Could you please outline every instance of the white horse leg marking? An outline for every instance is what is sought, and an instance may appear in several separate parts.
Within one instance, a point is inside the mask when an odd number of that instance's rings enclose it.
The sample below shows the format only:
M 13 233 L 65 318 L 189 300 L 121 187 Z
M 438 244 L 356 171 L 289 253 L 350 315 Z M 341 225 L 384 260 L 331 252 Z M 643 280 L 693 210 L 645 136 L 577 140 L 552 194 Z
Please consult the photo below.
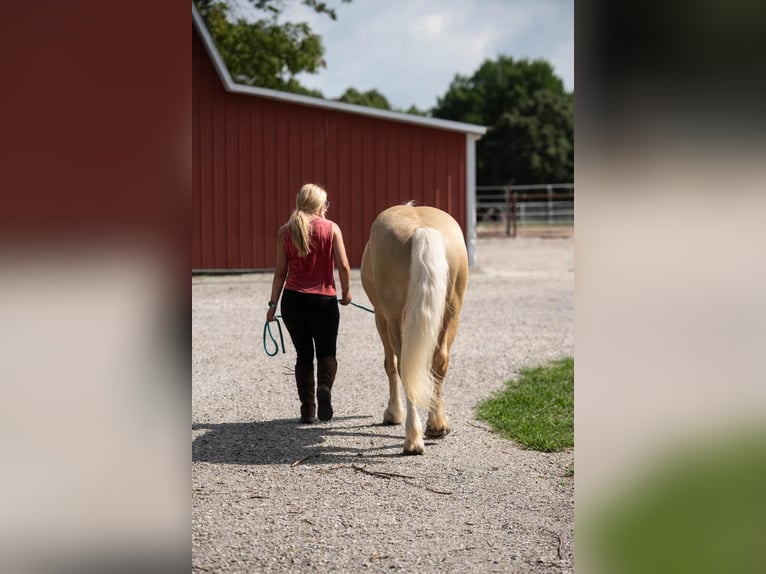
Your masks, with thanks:
M 407 397 L 406 400 L 407 407 L 406 426 L 406 432 L 403 453 L 408 455 L 421 454 L 425 453 L 425 446 L 423 438 L 422 424 L 414 402 Z

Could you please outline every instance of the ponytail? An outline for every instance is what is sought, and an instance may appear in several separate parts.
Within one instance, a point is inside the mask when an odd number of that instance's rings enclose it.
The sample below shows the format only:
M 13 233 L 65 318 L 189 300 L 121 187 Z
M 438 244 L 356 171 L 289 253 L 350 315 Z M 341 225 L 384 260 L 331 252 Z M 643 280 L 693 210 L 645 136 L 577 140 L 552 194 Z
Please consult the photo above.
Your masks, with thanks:
M 308 215 L 319 213 L 327 200 L 327 195 L 325 190 L 316 184 L 305 184 L 298 193 L 296 200 L 296 207 L 290 216 L 287 224 L 290 235 L 297 252 L 300 257 L 305 257 L 311 252 L 311 226 Z
M 309 219 L 304 212 L 296 208 L 292 213 L 288 221 L 288 228 L 290 235 L 299 257 L 305 257 L 311 252 L 311 227 Z

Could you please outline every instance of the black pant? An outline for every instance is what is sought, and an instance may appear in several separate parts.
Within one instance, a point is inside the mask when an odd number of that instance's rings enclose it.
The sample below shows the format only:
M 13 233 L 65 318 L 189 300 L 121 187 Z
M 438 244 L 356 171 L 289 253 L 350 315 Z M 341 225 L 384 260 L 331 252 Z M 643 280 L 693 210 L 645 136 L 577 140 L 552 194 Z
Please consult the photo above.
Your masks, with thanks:
M 315 348 L 317 358 L 326 357 L 336 357 L 336 346 L 339 323 L 339 309 L 336 297 L 283 290 L 281 306 L 281 314 L 297 353 L 297 364 L 313 364 Z

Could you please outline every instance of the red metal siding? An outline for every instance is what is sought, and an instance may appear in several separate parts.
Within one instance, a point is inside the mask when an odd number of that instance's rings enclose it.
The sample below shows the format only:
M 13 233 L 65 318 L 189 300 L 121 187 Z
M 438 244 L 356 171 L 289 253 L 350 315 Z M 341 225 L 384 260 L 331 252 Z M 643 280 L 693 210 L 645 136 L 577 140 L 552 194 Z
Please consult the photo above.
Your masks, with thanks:
M 292 211 L 295 195 L 304 182 L 314 182 L 326 187 L 332 205 L 327 217 L 337 222 L 343 231 L 351 266 L 358 267 L 373 219 L 382 209 L 414 199 L 418 204 L 437 206 L 451 213 L 465 229 L 466 217 L 465 134 L 241 94 L 226 93 L 197 33 L 193 27 L 193 213 L 192 262 L 193 269 L 269 269 L 274 267 L 276 231 Z

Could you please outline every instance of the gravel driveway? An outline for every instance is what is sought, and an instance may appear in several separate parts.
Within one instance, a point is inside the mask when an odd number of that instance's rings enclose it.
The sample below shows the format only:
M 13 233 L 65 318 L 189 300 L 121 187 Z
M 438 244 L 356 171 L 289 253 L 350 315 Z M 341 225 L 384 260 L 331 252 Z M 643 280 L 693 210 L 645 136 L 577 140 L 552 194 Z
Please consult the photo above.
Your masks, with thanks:
M 477 240 L 477 269 L 472 270 L 445 386 L 446 407 L 453 432 L 444 440 L 428 440 L 425 456 L 402 456 L 404 426 L 381 426 L 388 391 L 382 351 L 372 315 L 355 307 L 342 307 L 338 349 L 338 374 L 333 391 L 334 419 L 311 426 L 298 426 L 299 403 L 292 373 L 295 355 L 285 329 L 287 353 L 268 358 L 263 349 L 262 334 L 271 282 L 271 273 L 193 278 L 192 550 L 194 572 L 513 572 L 536 573 L 573 572 L 574 482 L 565 472 L 574 462 L 574 451 L 548 454 L 522 450 L 472 418 L 475 404 L 518 374 L 519 369 L 573 354 L 574 242 L 567 239 L 489 238 Z M 369 306 L 356 269 L 352 273 L 353 301 Z

